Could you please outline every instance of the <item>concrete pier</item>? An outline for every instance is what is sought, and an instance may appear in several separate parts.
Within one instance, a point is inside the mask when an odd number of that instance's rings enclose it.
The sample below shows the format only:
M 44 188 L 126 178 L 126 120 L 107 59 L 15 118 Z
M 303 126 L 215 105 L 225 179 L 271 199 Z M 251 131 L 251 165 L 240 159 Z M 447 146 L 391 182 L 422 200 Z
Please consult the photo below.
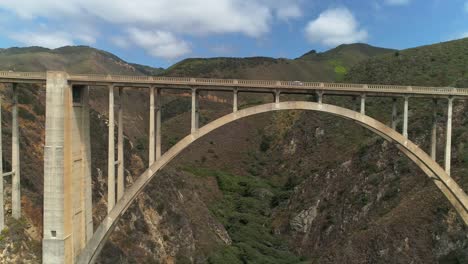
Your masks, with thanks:
M 452 131 L 452 124 L 453 106 L 453 102 L 454 98 L 450 97 L 448 100 L 447 119 L 446 137 L 445 158 L 445 170 L 448 175 L 450 175 L 451 171 L 451 151 Z
M 233 112 L 237 112 L 238 110 L 238 89 L 234 89 L 233 92 Z
M 12 171 L 14 172 L 12 176 L 12 215 L 15 219 L 19 219 L 21 216 L 21 200 L 20 177 L 20 166 L 19 143 L 19 135 L 18 112 L 18 99 L 17 84 L 13 84 L 13 94 L 12 117 Z
M 323 92 L 318 92 L 317 95 L 318 99 L 317 97 L 317 102 L 320 104 L 324 103 L 323 102 Z
M 280 91 L 276 90 L 274 94 L 275 102 L 275 104 L 279 104 L 280 102 Z
M 199 126 L 199 101 L 198 94 L 199 94 L 196 88 L 193 88 L 192 91 L 192 101 L 191 120 L 191 133 L 195 133 L 198 130 Z
M 123 110 L 124 98 L 123 87 L 119 87 L 119 94 L 118 117 L 118 135 L 117 144 L 118 156 L 117 161 L 118 159 L 117 178 L 117 200 L 120 200 L 123 195 L 124 191 L 124 144 L 123 125 L 124 127 L 123 120 Z
M 398 99 L 394 98 L 392 100 L 392 125 L 391 123 L 392 129 L 396 131 L 397 125 L 398 112 L 397 109 L 397 100 Z
M 404 110 L 403 127 L 403 136 L 406 138 L 408 138 L 408 112 L 409 98 L 410 97 L 406 96 L 404 98 Z
M 150 103 L 149 124 L 149 155 L 148 157 L 149 161 L 149 165 L 153 164 L 155 160 L 155 87 L 151 86 L 149 90 L 150 92 Z
M 162 154 L 161 135 L 161 129 L 162 125 L 161 120 L 161 113 L 162 109 L 161 98 L 161 89 L 157 88 L 156 87 L 155 95 L 156 95 L 155 99 L 156 123 L 156 136 L 155 134 L 156 140 L 156 160 L 159 160 Z
M 360 113 L 364 115 L 365 115 L 365 110 L 366 100 L 366 96 L 364 93 L 362 96 L 361 94 L 360 107 Z
M 115 125 L 114 116 L 114 87 L 112 84 L 109 88 L 109 111 L 108 144 L 108 209 L 107 207 L 109 213 L 112 210 L 115 204 L 115 197 L 116 199 L 115 192 L 115 146 L 114 129 Z
M 433 113 L 432 122 L 431 141 L 431 158 L 435 161 L 436 161 L 437 141 L 437 106 L 438 102 L 437 99 L 433 99 Z

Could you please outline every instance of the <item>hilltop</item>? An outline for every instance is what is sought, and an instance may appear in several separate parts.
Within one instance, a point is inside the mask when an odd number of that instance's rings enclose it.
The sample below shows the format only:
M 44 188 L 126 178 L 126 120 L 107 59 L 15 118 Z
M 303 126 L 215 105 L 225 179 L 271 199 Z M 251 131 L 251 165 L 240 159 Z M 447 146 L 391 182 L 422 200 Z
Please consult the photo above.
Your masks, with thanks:
M 200 58 L 193 58 L 184 60 L 174 65 L 166 70 L 162 75 L 175 77 L 181 76 L 224 78 L 263 79 L 315 81 L 337 81 L 342 80 L 347 71 L 355 64 L 374 56 L 393 52 L 396 50 L 375 47 L 365 44 L 350 44 L 348 45 L 341 45 L 328 51 L 321 53 L 311 51 L 295 59 L 261 57 L 239 58 L 224 58 L 226 57 L 204 59 Z
M 27 71 L 36 71 L 59 70 L 67 71 L 71 73 L 91 73 L 112 74 L 139 75 L 152 75 L 159 74 L 164 69 L 128 63 L 115 55 L 105 51 L 85 46 L 67 46 L 55 49 L 50 49 L 39 47 L 11 48 L 0 50 L 0 70 Z

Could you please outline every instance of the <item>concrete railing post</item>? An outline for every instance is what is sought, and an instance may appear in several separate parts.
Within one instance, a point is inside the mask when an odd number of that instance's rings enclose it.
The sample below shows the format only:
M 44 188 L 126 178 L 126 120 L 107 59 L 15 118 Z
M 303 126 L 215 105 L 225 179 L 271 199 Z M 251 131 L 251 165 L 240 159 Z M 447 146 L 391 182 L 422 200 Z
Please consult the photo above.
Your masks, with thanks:
M 446 142 L 445 155 L 445 171 L 446 171 L 449 176 L 451 172 L 451 151 L 452 131 L 452 124 L 453 104 L 453 96 L 448 99 L 447 120 Z
M 15 219 L 19 219 L 21 216 L 21 202 L 20 179 L 20 166 L 19 143 L 19 135 L 18 112 L 18 97 L 17 84 L 13 84 L 13 94 L 12 117 L 12 170 L 14 173 L 12 177 L 12 215 Z
M 150 104 L 149 125 L 149 166 L 154 163 L 155 159 L 155 99 L 155 87 L 151 85 L 150 90 Z
M 117 144 L 118 154 L 117 184 L 117 199 L 120 200 L 123 195 L 124 191 L 124 146 L 123 125 L 124 127 L 123 120 L 123 111 L 124 97 L 123 88 L 119 86 L 119 91 L 118 126 L 118 135 Z
M 198 131 L 199 125 L 199 105 L 198 92 L 196 88 L 193 88 L 192 91 L 192 101 L 191 120 L 191 133 L 196 133 L 194 132 Z
M 408 114 L 409 102 L 409 98 L 410 97 L 406 96 L 404 98 L 404 112 L 403 129 L 403 136 L 406 138 L 408 138 Z
M 397 125 L 398 112 L 397 109 L 397 100 L 398 99 L 394 98 L 392 100 L 392 124 L 391 122 L 392 129 L 396 131 Z
M 156 133 L 155 138 L 156 136 L 156 160 L 159 160 L 162 154 L 161 129 L 162 124 L 161 121 L 161 113 L 162 109 L 161 98 L 161 89 L 157 88 L 156 91 L 155 105 L 156 115 Z
M 114 113 L 114 85 L 109 85 L 109 110 L 108 145 L 108 209 L 107 207 L 109 213 L 112 210 L 115 204 L 115 197 L 116 199 L 115 192 L 115 141 L 114 130 L 115 126 Z
M 434 161 L 436 160 L 437 142 L 437 99 L 433 99 L 433 112 L 432 123 L 431 142 L 431 156 Z

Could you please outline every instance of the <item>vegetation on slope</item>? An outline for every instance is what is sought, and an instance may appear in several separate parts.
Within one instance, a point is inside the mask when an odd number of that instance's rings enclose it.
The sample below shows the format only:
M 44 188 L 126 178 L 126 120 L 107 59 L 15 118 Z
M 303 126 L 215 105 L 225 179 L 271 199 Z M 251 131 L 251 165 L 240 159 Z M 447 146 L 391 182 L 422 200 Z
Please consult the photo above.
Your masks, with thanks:
M 346 81 L 360 83 L 370 83 L 393 84 L 409 85 L 440 86 L 468 87 L 468 38 L 464 39 L 399 51 L 391 52 L 393 53 L 373 57 L 368 60 L 358 64 L 350 70 L 346 77 Z

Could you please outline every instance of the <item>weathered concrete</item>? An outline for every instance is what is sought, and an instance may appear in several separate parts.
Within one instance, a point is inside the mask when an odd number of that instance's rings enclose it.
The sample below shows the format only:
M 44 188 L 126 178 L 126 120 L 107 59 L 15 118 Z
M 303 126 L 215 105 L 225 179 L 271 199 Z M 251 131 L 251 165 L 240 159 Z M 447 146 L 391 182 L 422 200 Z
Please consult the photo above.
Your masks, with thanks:
M 108 136 L 108 204 L 107 208 L 109 213 L 115 205 L 115 197 L 116 199 L 115 192 L 115 141 L 114 130 L 115 126 L 114 115 L 114 87 L 112 84 L 109 88 L 109 113 Z
M 161 156 L 162 149 L 161 134 L 161 125 L 162 127 L 161 118 L 161 110 L 162 106 L 161 101 L 161 89 L 157 88 L 155 94 L 156 95 L 155 99 L 156 123 L 156 136 L 155 134 L 156 140 L 156 160 L 158 160 Z
M 408 112 L 409 98 L 410 97 L 406 96 L 404 98 L 404 109 L 403 126 L 403 136 L 406 138 L 408 138 Z
M 360 113 L 363 115 L 365 115 L 366 98 L 366 96 L 364 93 L 362 96 L 361 94 Z
M 71 255 L 72 251 L 69 237 L 71 234 L 69 228 L 65 228 L 65 177 L 64 167 L 65 159 L 64 155 L 65 135 L 65 94 L 69 89 L 67 81 L 67 74 L 60 72 L 47 72 L 46 99 L 46 110 L 44 160 L 44 213 L 43 220 L 43 263 L 64 263 L 72 261 Z
M 398 116 L 397 105 L 397 100 L 398 99 L 394 98 L 392 100 L 392 123 L 391 125 L 392 129 L 396 131 L 397 125 Z
M 182 151 L 200 138 L 216 129 L 239 119 L 258 114 L 272 111 L 283 110 L 308 110 L 328 113 L 348 119 L 352 120 L 391 141 L 397 144 L 399 148 L 403 149 L 403 153 L 415 161 L 418 166 L 433 180 L 457 211 L 464 222 L 468 225 L 468 197 L 453 179 L 435 162 L 422 150 L 416 145 L 399 133 L 374 119 L 351 110 L 331 105 L 308 102 L 285 102 L 277 104 L 275 103 L 257 106 L 245 109 L 229 114 L 214 121 L 206 125 L 180 141 L 163 155 L 161 159 L 152 164 L 134 183 L 127 191 L 115 207 L 106 217 L 97 229 L 95 234 L 82 253 L 77 258 L 79 263 L 89 263 L 94 261 L 104 245 L 106 240 L 115 226 L 121 216 L 141 192 L 158 171 L 162 168 L 174 158 Z
M 12 171 L 14 172 L 12 176 L 12 215 L 15 219 L 19 219 L 21 216 L 21 199 L 20 176 L 21 175 L 20 170 L 19 133 L 18 114 L 18 99 L 17 84 L 13 83 L 13 94 L 12 117 L 12 164 Z
M 148 155 L 149 161 L 149 165 L 153 164 L 155 160 L 155 99 L 155 87 L 151 85 L 150 90 L 150 104 L 149 125 L 149 153 L 149 157 Z
M 191 119 L 191 132 L 192 134 L 196 132 L 198 130 L 199 126 L 199 94 L 198 90 L 194 88 L 193 90 L 192 88 L 192 100 Z
M 4 186 L 3 181 L 4 183 L 3 174 L 3 165 L 2 144 L 2 128 L 1 123 L 2 125 L 2 119 L 1 115 L 2 111 L 2 99 L 0 95 L 0 208 L 0 231 L 4 230 L 5 225 L 4 218 L 4 205 Z
M 280 98 L 281 92 L 278 90 L 276 90 L 274 94 L 275 102 L 277 104 L 281 103 L 280 102 Z
M 445 158 L 445 170 L 448 175 L 450 175 L 451 169 L 451 160 L 452 130 L 452 124 L 453 106 L 453 102 L 454 98 L 450 97 L 448 100 L 447 119 L 446 137 Z
M 238 110 L 238 89 L 235 88 L 233 91 L 233 112 L 237 112 Z
M 82 134 L 81 143 L 81 154 L 83 158 L 83 176 L 82 180 L 83 184 L 84 202 L 83 208 L 84 212 L 85 230 L 85 243 L 90 240 L 93 234 L 93 224 L 92 181 L 92 170 L 91 166 L 92 160 L 91 154 L 90 119 L 89 92 L 89 87 L 87 86 L 82 88 L 82 121 L 81 136 Z
M 435 162 L 436 160 L 437 156 L 437 99 L 433 99 L 433 113 L 432 122 L 431 141 L 431 157 Z
M 124 140 L 123 129 L 124 125 L 123 120 L 123 112 L 124 98 L 123 87 L 119 87 L 119 93 L 118 116 L 118 133 L 117 146 L 118 152 L 117 157 L 118 162 L 117 173 L 117 200 L 120 200 L 123 195 L 124 191 Z

